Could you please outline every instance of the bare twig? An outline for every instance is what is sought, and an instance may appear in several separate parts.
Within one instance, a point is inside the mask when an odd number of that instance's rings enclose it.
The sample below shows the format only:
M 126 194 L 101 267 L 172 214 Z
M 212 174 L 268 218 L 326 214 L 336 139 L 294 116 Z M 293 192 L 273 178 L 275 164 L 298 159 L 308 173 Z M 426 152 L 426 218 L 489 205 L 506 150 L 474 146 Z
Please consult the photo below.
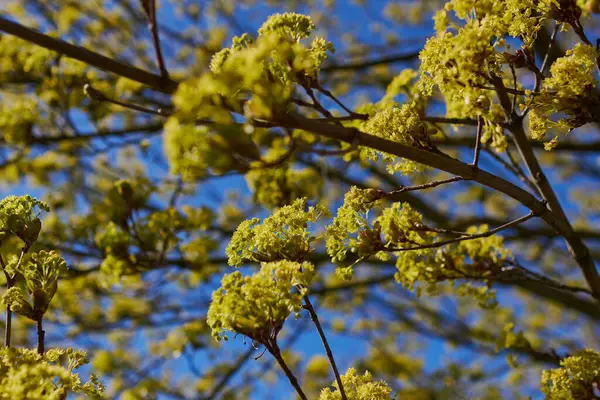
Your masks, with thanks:
M 299 383 L 297 379 L 291 370 L 290 370 L 282 356 L 281 352 L 275 340 L 273 340 L 265 344 L 265 346 L 269 352 L 273 355 L 288 378 L 288 379 L 302 400 L 308 400 Z
M 484 123 L 483 117 L 479 116 L 478 119 L 478 123 L 476 137 L 475 147 L 474 152 L 474 156 L 473 160 L 472 165 L 474 168 L 478 168 L 478 164 L 481 150 L 481 139 L 483 131 L 483 127 Z
M 305 306 L 304 308 L 307 309 L 314 324 L 318 332 L 321 339 L 331 366 L 335 377 L 338 384 L 340 395 L 342 400 L 347 400 L 347 398 L 339 372 L 332 352 L 322 327 L 319 321 L 318 316 L 310 300 L 308 295 L 304 296 Z
M 157 17 L 156 16 L 156 0 L 141 0 L 141 3 L 148 18 L 149 22 L 148 27 L 152 35 L 154 47 L 161 76 L 164 79 L 168 79 L 169 75 L 166 67 L 162 52 L 160 41 Z
M 163 116 L 168 116 L 168 113 L 159 109 L 160 110 L 155 110 L 149 109 L 145 107 L 130 103 L 125 102 L 118 100 L 112 99 L 105 95 L 105 94 L 94 88 L 90 84 L 86 84 L 83 88 L 84 92 L 91 100 L 98 101 L 103 101 L 111 103 L 129 109 L 148 114 Z
M 461 181 L 465 180 L 465 178 L 459 176 L 432 182 L 420 185 L 408 186 L 402 187 L 396 190 L 381 194 L 381 198 L 385 198 L 389 199 L 393 201 L 397 200 L 398 196 L 403 193 L 414 191 L 423 190 L 433 188 L 449 183 Z
M 493 235 L 501 231 L 522 223 L 534 217 L 535 213 L 531 212 L 530 213 L 491 230 L 482 233 L 469 235 L 443 241 L 436 242 L 428 244 L 404 248 L 385 247 L 385 251 L 399 252 L 435 248 L 441 247 L 446 245 L 464 241 L 488 237 Z

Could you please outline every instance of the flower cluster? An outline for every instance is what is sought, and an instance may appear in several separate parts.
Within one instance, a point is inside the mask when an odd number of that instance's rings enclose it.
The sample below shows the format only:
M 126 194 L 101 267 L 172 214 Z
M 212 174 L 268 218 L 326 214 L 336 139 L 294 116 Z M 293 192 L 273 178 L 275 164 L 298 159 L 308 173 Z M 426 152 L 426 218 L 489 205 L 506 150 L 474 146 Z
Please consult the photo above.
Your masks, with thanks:
M 542 139 L 548 130 L 553 128 L 559 133 L 564 133 L 591 121 L 591 116 L 585 109 L 585 104 L 590 102 L 591 90 L 597 84 L 595 76 L 597 53 L 593 46 L 580 44 L 576 44 L 573 49 L 568 50 L 565 56 L 556 60 L 550 68 L 550 76 L 543 81 L 541 92 L 531 98 L 528 103 L 532 109 L 529 118 L 529 133 L 535 139 Z M 551 118 L 553 114 L 567 115 L 555 122 Z M 556 136 L 551 142 L 547 143 L 547 149 L 553 148 L 556 143 Z
M 58 284 L 58 276 L 66 271 L 66 261 L 54 251 L 47 252 L 42 250 L 29 256 L 28 260 L 22 265 L 18 266 L 18 270 L 25 278 L 27 288 L 33 302 L 33 307 L 28 301 L 20 288 L 16 287 L 9 288 L 2 298 L 2 302 L 11 308 L 11 310 L 32 320 L 37 320 L 43 316 L 56 292 Z
M 80 376 L 72 370 L 88 363 L 86 355 L 83 351 L 71 349 L 50 349 L 43 355 L 38 354 L 35 350 L 20 348 L 10 348 L 2 347 L 0 351 L 0 398 L 7 399 L 30 399 L 34 400 L 59 399 L 65 399 L 68 393 L 76 393 L 93 398 L 101 396 L 104 391 L 104 387 L 95 374 L 91 374 L 89 382 L 82 383 Z
M 41 222 L 38 217 L 40 212 L 43 211 L 49 212 L 49 208 L 47 204 L 28 195 L 23 196 L 10 196 L 6 197 L 0 201 L 0 243 L 5 236 L 12 234 L 20 238 L 27 246 L 31 246 L 37 239 L 41 228 Z
M 242 222 L 234 233 L 229 244 L 226 249 L 229 264 L 233 266 L 241 266 L 245 261 L 264 262 L 281 260 L 300 261 L 311 251 L 311 243 L 314 239 L 308 229 L 308 225 L 316 222 L 319 217 L 323 215 L 328 216 L 328 211 L 321 206 L 309 207 L 306 212 L 306 199 L 297 199 L 292 204 L 279 209 L 261 223 L 260 219 L 256 218 Z
M 433 148 L 429 137 L 436 132 L 428 128 L 426 124 L 421 121 L 419 114 L 414 104 L 408 105 L 405 104 L 400 107 L 393 107 L 384 109 L 378 112 L 361 126 L 361 130 L 373 135 L 402 144 L 427 149 Z M 387 164 L 387 168 L 390 173 L 399 172 L 406 175 L 422 169 L 417 163 L 390 155 L 386 153 L 368 149 L 367 153 L 371 159 L 376 160 L 381 156 Z
M 584 349 L 577 352 L 569 357 L 562 359 L 560 363 L 561 367 L 543 372 L 541 382 L 543 392 L 548 400 L 577 399 L 594 398 L 596 385 L 600 380 L 600 354 L 594 351 L 588 349 Z
M 342 262 L 346 259 L 348 251 L 352 252 L 357 246 L 357 239 L 353 235 L 361 229 L 368 229 L 368 221 L 367 212 L 374 206 L 376 201 L 381 197 L 382 193 L 372 189 L 362 190 L 353 185 L 345 195 L 343 204 L 337 211 L 337 213 L 331 224 L 327 228 L 327 248 L 328 254 L 334 263 Z
M 371 374 L 367 370 L 363 376 L 358 374 L 354 368 L 349 368 L 345 374 L 341 376 L 346 395 L 349 400 L 388 400 L 393 399 L 392 394 L 392 389 L 384 381 L 374 382 Z M 319 400 L 341 400 L 342 397 L 338 387 L 337 382 L 333 382 L 334 390 L 327 388 L 323 389 L 320 394 Z
M 215 54 L 210 65 L 211 71 L 181 84 L 173 97 L 176 113 L 165 125 L 165 150 L 173 171 L 183 173 L 185 177 L 203 176 L 208 169 L 217 172 L 243 169 L 248 163 L 240 162 L 239 157 L 231 157 L 234 152 L 247 160 L 257 160 L 258 151 L 252 137 L 240 128 L 231 133 L 232 113 L 244 115 L 249 122 L 255 119 L 272 119 L 286 111 L 296 86 L 313 87 L 318 84 L 319 70 L 328 53 L 333 51 L 332 43 L 316 36 L 309 46 L 303 42 L 311 33 L 315 26 L 309 17 L 294 13 L 287 13 L 271 16 L 259 30 L 257 40 L 253 40 L 247 35 L 234 38 L 231 46 Z M 208 127 L 196 127 L 195 122 L 199 119 L 210 119 L 219 124 Z
M 281 207 L 299 198 L 304 198 L 313 199 L 317 197 L 323 184 L 322 178 L 318 172 L 311 168 L 297 169 L 292 168 L 289 164 L 276 168 L 258 168 L 250 171 L 246 176 L 248 184 L 253 193 L 255 202 L 262 204 L 271 208 Z
M 298 314 L 302 308 L 302 299 L 307 292 L 307 287 L 311 282 L 314 276 L 314 268 L 312 264 L 305 262 L 301 264 L 289 261 L 281 261 L 269 263 L 263 263 L 259 271 L 253 275 L 244 277 L 238 270 L 223 277 L 220 288 L 213 293 L 212 300 L 208 313 L 207 322 L 212 330 L 212 335 L 218 340 L 227 340 L 227 336 L 222 332 L 230 331 L 242 334 L 260 343 L 266 343 L 275 338 L 287 318 L 292 312 Z

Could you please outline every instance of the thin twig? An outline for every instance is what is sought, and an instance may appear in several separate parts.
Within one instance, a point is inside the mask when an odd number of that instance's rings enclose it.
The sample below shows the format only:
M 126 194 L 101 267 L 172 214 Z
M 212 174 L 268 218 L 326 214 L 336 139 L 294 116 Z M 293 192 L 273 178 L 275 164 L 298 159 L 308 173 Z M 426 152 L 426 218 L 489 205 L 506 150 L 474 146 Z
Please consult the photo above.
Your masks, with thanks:
M 152 35 L 153 43 L 161 76 L 163 78 L 168 80 L 169 76 L 164 60 L 161 47 L 159 34 L 158 25 L 156 14 L 156 0 L 141 0 L 142 5 L 145 11 L 149 21 L 148 27 Z
M 125 108 L 130 109 L 148 114 L 155 115 L 164 116 L 168 116 L 168 113 L 159 109 L 160 110 L 153 110 L 142 106 L 113 99 L 110 98 L 100 91 L 94 88 L 90 84 L 86 84 L 83 89 L 85 94 L 92 100 L 97 101 L 103 101 L 118 105 Z
M 531 212 L 526 215 L 491 230 L 485 232 L 443 241 L 417 246 L 406 248 L 392 248 L 386 247 L 385 251 L 399 252 L 435 248 L 441 247 L 446 245 L 464 241 L 488 237 L 494 235 L 494 234 L 511 227 L 522 223 L 532 218 L 535 214 Z
M 474 168 L 478 168 L 478 164 L 481 150 L 481 141 L 483 130 L 483 126 L 484 122 L 483 117 L 479 116 L 478 119 L 478 123 L 476 136 L 476 140 L 474 152 L 474 156 L 473 160 L 472 165 Z
M 561 24 L 557 22 L 554 28 L 549 41 L 547 50 L 542 63 L 541 68 L 536 71 L 540 72 L 534 74 L 535 78 L 534 88 L 533 92 L 538 92 L 544 79 L 544 75 L 547 64 L 550 58 L 551 51 L 556 40 L 557 35 L 560 28 Z M 532 107 L 527 106 L 520 117 L 520 118 L 524 118 L 528 114 Z
M 318 316 L 310 300 L 308 295 L 304 296 L 305 306 L 304 308 L 308 310 L 310 317 L 314 324 L 318 332 L 321 339 L 331 366 L 335 376 L 338 386 L 340 394 L 342 400 L 347 400 L 347 398 L 339 372 L 332 352 L 322 327 L 319 321 Z
M 380 59 L 346 63 L 346 64 L 332 62 L 322 67 L 321 70 L 323 72 L 327 72 L 343 70 L 358 70 L 370 68 L 370 67 L 379 65 L 412 60 L 417 58 L 419 54 L 418 50 L 417 52 L 402 54 L 386 57 Z
M 12 312 L 9 305 L 7 305 L 6 308 L 5 334 L 5 342 L 4 340 L 5 347 L 10 347 L 11 345 L 12 316 Z M 0 265 L 5 275 L 7 286 L 7 290 L 11 288 L 14 284 L 13 280 L 8 273 L 6 269 L 6 265 L 1 255 L 0 256 Z
M 441 123 L 461 125 L 470 125 L 477 126 L 479 121 L 474 119 L 460 118 L 451 118 L 431 116 L 424 116 L 420 119 L 427 122 L 437 123 Z
M 551 51 L 556 40 L 557 35 L 560 29 L 561 24 L 557 22 L 555 26 L 549 42 L 548 49 L 543 60 L 540 70 L 543 76 L 549 60 Z M 536 92 L 539 88 L 539 84 L 541 84 L 541 82 L 536 82 L 535 90 Z
M 433 188 L 449 183 L 461 181 L 466 180 L 465 178 L 458 176 L 446 179 L 432 182 L 420 185 L 402 187 L 398 189 L 388 192 L 384 192 L 381 194 L 381 198 L 387 198 L 385 199 L 395 200 L 400 194 L 408 192 L 421 190 Z
M 357 117 L 361 119 L 366 120 L 368 119 L 368 115 L 364 114 L 360 114 L 353 111 L 347 107 L 335 96 L 334 96 L 332 92 L 324 88 L 319 85 L 317 89 L 331 99 L 343 109 L 351 116 Z
M 513 85 L 515 90 L 518 90 L 517 81 L 517 77 L 515 69 L 513 65 L 511 63 L 510 67 L 513 78 Z M 517 93 L 513 93 L 513 99 L 511 111 L 511 115 L 514 115 L 516 109 L 517 97 Z M 538 90 L 534 90 L 535 93 Z
M 272 354 L 279 364 L 284 371 L 290 382 L 295 389 L 299 396 L 303 400 L 308 400 L 300 385 L 299 384 L 297 379 L 293 373 L 289 368 L 282 357 L 281 352 L 275 340 L 274 340 L 269 343 L 265 344 L 265 346 L 270 353 Z
M 486 152 L 493 158 L 504 166 L 505 168 L 511 172 L 517 177 L 531 189 L 535 192 L 539 192 L 538 191 L 534 184 L 527 177 L 519 166 L 511 161 L 511 164 L 505 160 L 499 155 L 494 151 L 488 148 L 485 148 Z M 508 148 L 505 154 L 509 155 Z

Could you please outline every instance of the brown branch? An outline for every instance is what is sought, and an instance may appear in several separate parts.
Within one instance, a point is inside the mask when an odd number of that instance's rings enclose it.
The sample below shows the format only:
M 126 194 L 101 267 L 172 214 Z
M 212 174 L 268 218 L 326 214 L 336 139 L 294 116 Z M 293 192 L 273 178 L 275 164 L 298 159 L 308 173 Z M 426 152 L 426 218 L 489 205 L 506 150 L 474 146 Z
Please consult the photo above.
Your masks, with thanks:
M 328 138 L 349 143 L 357 140 L 359 145 L 367 147 L 416 162 L 478 183 L 503 193 L 522 204 L 544 219 L 548 224 L 559 232 L 566 232 L 567 227 L 559 222 L 554 214 L 545 207 L 545 203 L 538 200 L 528 192 L 513 184 L 497 176 L 480 169 L 475 169 L 470 165 L 455 159 L 421 149 L 405 145 L 362 132 L 357 129 L 316 121 L 297 115 L 287 114 L 278 120 L 281 126 L 297 129 L 303 129 Z
M 587 247 L 574 231 L 555 193 L 541 168 L 533 151 L 529 144 L 521 122 L 512 125 L 511 130 L 516 146 L 530 173 L 534 180 L 535 184 L 542 196 L 547 202 L 550 209 L 560 219 L 567 229 L 562 235 L 565 239 L 570 253 L 577 261 L 596 299 L 600 299 L 600 279 L 594 262 Z
M 5 342 L 4 340 L 5 347 L 10 347 L 11 345 L 12 318 L 12 312 L 9 304 L 6 307 L 5 336 Z M 11 288 L 14 284 L 14 278 L 11 277 L 6 270 L 6 265 L 1 255 L 0 256 L 0 265 L 5 275 L 6 280 L 7 290 Z
M 533 179 L 535 184 L 548 207 L 556 217 L 556 222 L 559 222 L 566 229 L 560 233 L 565 240 L 571 256 L 576 260 L 588 284 L 593 292 L 596 299 L 600 301 L 600 278 L 593 259 L 590 254 L 589 250 L 582 240 L 574 231 L 555 193 L 541 168 L 532 148 L 529 144 L 528 139 L 523 127 L 522 118 L 514 118 L 509 127 L 518 150 Z M 510 114 L 511 108 L 511 103 L 508 95 L 508 91 L 501 78 L 493 74 L 490 74 L 490 81 L 496 89 L 499 100 L 506 114 L 511 118 L 516 116 Z
M 179 83 L 169 78 L 166 79 L 160 76 L 141 69 L 115 60 L 82 47 L 74 45 L 62 40 L 53 38 L 40 32 L 12 21 L 0 15 L 0 30 L 7 33 L 50 50 L 63 54 L 68 57 L 75 59 L 102 70 L 116 74 L 146 85 L 157 90 L 171 95 L 176 89 Z
M 43 316 L 39 316 L 36 322 L 37 328 L 37 350 L 39 354 L 44 354 L 45 350 L 45 332 L 43 329 Z
M 417 58 L 420 52 L 412 52 L 414 53 L 409 53 L 385 57 L 380 58 L 380 59 L 356 62 L 348 63 L 344 64 L 340 63 L 331 63 L 322 67 L 320 71 L 327 72 L 331 72 L 343 70 L 360 70 L 369 68 L 374 66 L 393 63 L 413 60 Z

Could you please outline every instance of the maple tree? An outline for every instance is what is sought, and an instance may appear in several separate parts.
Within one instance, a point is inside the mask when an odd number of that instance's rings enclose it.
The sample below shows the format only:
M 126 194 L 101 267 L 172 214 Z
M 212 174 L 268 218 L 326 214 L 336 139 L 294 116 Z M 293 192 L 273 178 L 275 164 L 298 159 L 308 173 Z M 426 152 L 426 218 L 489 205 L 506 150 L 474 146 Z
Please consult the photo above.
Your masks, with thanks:
M 600 353 L 595 339 L 600 313 L 598 205 L 600 96 L 597 87 L 600 53 L 593 37 L 600 5 L 596 0 L 466 0 L 386 2 L 298 2 L 109 0 L 74 1 L 8 0 L 0 4 L 0 182 L 5 193 L 0 203 L 0 258 L 5 339 L 0 352 L 0 398 L 122 398 L 231 399 L 297 396 L 302 399 L 486 399 L 515 398 L 594 399 L 600 397 Z M 356 15 L 364 16 L 365 26 L 355 30 Z

